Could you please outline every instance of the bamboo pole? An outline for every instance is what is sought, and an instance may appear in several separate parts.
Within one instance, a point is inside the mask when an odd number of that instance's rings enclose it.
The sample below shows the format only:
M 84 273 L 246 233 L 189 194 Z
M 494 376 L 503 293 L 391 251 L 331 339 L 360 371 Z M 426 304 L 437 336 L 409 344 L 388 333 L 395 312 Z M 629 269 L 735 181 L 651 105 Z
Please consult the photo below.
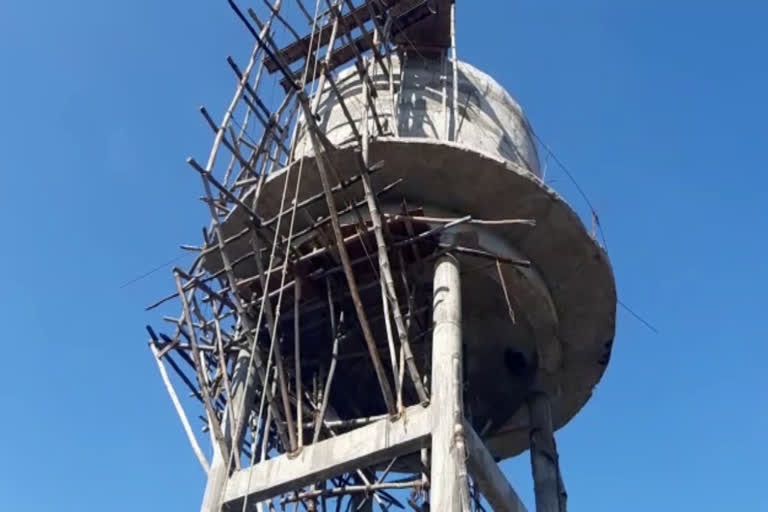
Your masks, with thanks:
M 299 493 L 296 497 L 285 498 L 283 502 L 293 502 L 299 500 L 323 496 L 328 497 L 334 497 L 352 494 L 370 493 L 383 490 L 397 490 L 421 488 L 421 480 L 414 480 L 403 482 L 390 482 L 374 483 L 366 485 L 348 485 L 322 490 L 318 490 Z
M 401 220 L 411 222 L 436 223 L 450 223 L 461 219 L 453 217 L 449 218 L 441 217 L 417 216 L 398 214 L 383 213 L 384 217 L 394 220 Z M 467 223 L 475 225 L 501 226 L 512 225 L 522 225 L 534 227 L 537 221 L 530 219 L 503 219 L 491 220 L 477 219 L 470 217 Z
M 451 140 L 455 142 L 457 139 L 457 124 L 458 98 L 458 65 L 456 41 L 456 1 L 452 0 L 450 10 L 451 26 L 450 30 L 451 34 L 452 59 L 453 81 L 452 120 Z
M 296 410 L 297 440 L 297 449 L 303 448 L 303 416 L 302 405 L 303 395 L 301 365 L 300 319 L 301 283 L 299 279 L 296 279 L 296 283 L 294 287 L 294 364 L 295 380 Z
M 324 61 L 321 65 L 321 69 L 327 69 L 331 61 L 331 58 L 336 40 L 339 24 L 339 18 L 334 16 L 334 21 L 332 26 L 330 39 L 327 48 L 328 48 L 325 56 Z M 326 75 L 325 73 L 321 73 L 317 90 L 313 103 L 312 112 L 317 113 L 325 87 Z
M 213 313 L 213 319 L 215 340 L 215 344 L 218 356 L 219 370 L 223 383 L 226 395 L 226 404 L 225 409 L 227 414 L 231 417 L 234 413 L 232 401 L 233 396 L 227 368 L 227 357 L 225 353 L 223 340 L 219 318 L 220 309 L 218 314 L 214 308 Z M 226 426 L 229 439 L 232 439 L 234 435 L 232 422 L 227 422 Z M 241 465 L 240 458 L 235 456 L 236 468 L 240 469 Z M 223 303 L 219 304 L 223 307 Z
M 340 21 L 344 27 L 343 36 L 347 39 L 347 43 L 353 50 L 355 54 L 355 65 L 362 81 L 367 82 L 370 93 L 375 94 L 375 87 L 365 66 L 363 58 L 357 46 L 350 36 L 350 31 L 339 10 L 336 6 L 332 6 L 329 0 L 324 0 L 331 11 Z M 367 94 L 366 100 L 371 111 L 379 135 L 383 135 L 383 128 L 380 121 L 375 104 L 370 94 Z
M 428 400 L 421 379 L 408 339 L 400 309 L 393 280 L 387 246 L 383 233 L 381 217 L 375 198 L 371 182 L 366 170 L 363 170 L 361 174 L 373 226 L 378 250 L 379 264 L 387 300 L 390 304 L 399 340 L 405 356 L 405 363 L 408 368 L 409 375 L 415 388 L 420 401 L 425 404 Z M 367 168 L 367 144 L 364 143 L 363 160 Z
M 178 291 L 180 295 L 185 318 L 189 331 L 191 349 L 193 354 L 194 365 L 199 383 L 200 388 L 212 433 L 221 453 L 227 455 L 229 451 L 217 417 L 213 407 L 213 403 L 208 386 L 208 382 L 204 370 L 204 361 L 197 345 L 196 336 L 196 331 L 192 322 L 188 301 L 186 295 L 182 291 L 181 276 L 177 273 L 175 277 Z
M 220 125 L 221 127 L 216 135 L 209 157 L 206 168 L 210 172 L 214 167 L 219 148 L 226 131 L 226 128 L 233 116 L 236 107 L 243 95 L 251 72 L 258 58 L 260 51 L 260 45 L 256 44 L 247 65 L 241 76 L 234 96 L 228 108 Z M 266 35 L 270 30 L 271 20 L 262 30 L 262 34 Z M 282 0 L 276 0 L 274 7 L 278 12 L 282 5 Z
M 257 373 L 263 383 L 267 382 L 266 375 L 261 358 L 258 352 L 258 347 L 255 336 L 250 346 L 250 352 L 244 349 L 238 357 L 236 365 L 239 376 L 237 380 L 242 381 L 242 388 L 233 389 L 233 393 L 237 394 L 233 417 L 235 435 L 232 440 L 233 450 L 231 454 L 238 452 L 241 445 L 243 428 L 246 420 L 253 393 L 253 372 Z M 220 451 L 214 454 L 214 460 L 202 507 L 202 512 L 218 512 L 222 493 L 226 485 L 226 480 L 232 458 L 228 452 Z M 212 225 L 216 235 L 225 272 L 231 290 L 237 292 L 236 280 L 232 266 L 226 251 L 222 244 L 224 239 L 223 232 L 215 209 L 211 206 Z M 239 319 L 247 333 L 254 330 L 249 318 L 239 299 L 235 298 L 233 306 L 237 310 Z M 275 415 L 279 414 L 274 399 L 268 387 L 264 384 L 263 391 L 264 395 L 268 398 Z M 205 177 L 201 176 L 205 192 L 208 197 L 212 197 L 209 182 Z M 259 325 L 257 321 L 255 332 L 257 333 Z M 184 295 L 180 287 L 179 296 Z M 240 362 L 246 365 L 243 370 Z
M 379 280 L 381 292 L 381 297 L 383 309 L 383 318 L 385 325 L 385 329 L 390 358 L 390 363 L 395 384 L 395 391 L 397 398 L 397 403 L 398 411 L 402 410 L 402 385 L 398 378 L 398 362 L 394 342 L 394 338 L 391 323 L 389 305 L 389 301 L 386 295 L 386 284 L 382 276 Z
M 447 64 L 448 59 L 447 55 L 447 51 L 443 51 L 441 55 L 441 70 L 442 92 L 443 127 L 443 131 L 442 136 L 443 140 L 450 140 L 451 136 L 449 131 L 450 127 L 450 118 L 448 108 L 448 87 Z
M 167 372 L 158 354 L 158 351 L 154 343 L 150 342 L 149 345 L 151 351 L 158 366 L 162 379 L 171 399 L 175 409 L 180 419 L 191 446 L 205 472 L 208 473 L 210 469 L 209 463 L 202 451 L 190 424 L 187 416 L 171 382 Z
M 396 409 L 389 383 L 386 378 L 381 361 L 375 346 L 375 342 L 361 300 L 347 250 L 343 240 L 336 208 L 332 194 L 327 172 L 323 158 L 323 152 L 316 133 L 317 129 L 306 97 L 299 93 L 300 99 L 304 113 L 305 119 L 309 127 L 309 133 L 315 154 L 318 169 L 331 219 L 331 223 L 336 240 L 337 248 L 352 296 L 353 301 L 365 340 L 368 346 L 371 357 L 387 410 L 390 414 L 394 414 Z
M 278 385 L 279 389 L 286 421 L 286 425 L 289 439 L 289 450 L 294 453 L 297 449 L 296 431 L 294 425 L 293 414 L 291 408 L 289 393 L 287 385 L 288 381 L 280 348 L 281 340 L 278 339 L 274 345 L 274 355 L 277 372 Z
M 390 353 L 390 362 L 395 388 L 398 412 L 402 410 L 402 392 L 398 378 L 397 359 L 395 355 L 395 349 L 390 322 L 390 316 L 387 284 L 382 272 L 380 280 L 381 292 L 388 345 Z M 379 254 L 379 270 L 383 271 L 381 255 L 381 244 L 379 240 L 379 234 L 381 230 L 381 221 L 375 201 L 371 201 L 371 189 L 367 173 L 364 169 L 361 175 L 367 204 L 376 236 Z M 367 105 L 363 110 L 361 129 L 361 137 L 358 142 L 360 145 L 363 168 L 367 167 L 369 159 L 369 121 Z M 368 96 L 368 84 L 364 81 L 362 85 L 362 94 Z
M 276 313 L 272 309 L 271 299 L 267 296 L 268 284 L 259 252 L 258 238 L 254 235 L 251 240 L 258 277 L 261 282 L 263 297 L 260 310 L 259 319 L 263 315 L 266 319 L 267 327 L 269 332 L 270 346 L 265 373 L 269 373 L 272 357 L 274 356 L 277 373 L 278 386 L 280 393 L 285 417 L 288 436 L 289 447 L 291 451 L 295 451 L 297 446 L 295 433 L 287 386 L 285 371 L 278 336 L 278 326 L 285 280 L 286 271 L 289 263 L 286 258 L 282 267 L 283 271 L 281 276 Z M 273 261 L 278 240 L 277 230 L 270 254 L 270 267 Z M 286 179 L 281 204 L 281 210 L 287 189 L 288 179 Z M 288 230 L 292 232 L 293 222 Z M 300 182 L 300 178 L 297 182 L 297 189 Z
M 313 444 L 317 442 L 319 438 L 321 427 L 323 425 L 326 412 L 328 407 L 330 392 L 334 376 L 338 358 L 338 351 L 339 341 L 341 337 L 339 330 L 340 326 L 337 326 L 335 320 L 335 311 L 330 279 L 326 279 L 327 296 L 333 341 L 331 356 L 331 361 L 323 391 L 321 404 L 316 417 L 312 440 Z M 340 317 L 340 324 L 343 324 L 344 315 L 342 310 Z

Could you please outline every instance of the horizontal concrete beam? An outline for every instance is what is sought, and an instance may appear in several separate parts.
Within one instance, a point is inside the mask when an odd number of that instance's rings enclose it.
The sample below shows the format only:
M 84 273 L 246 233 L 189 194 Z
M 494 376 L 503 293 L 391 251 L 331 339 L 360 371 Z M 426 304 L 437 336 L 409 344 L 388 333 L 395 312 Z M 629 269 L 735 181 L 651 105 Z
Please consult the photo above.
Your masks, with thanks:
M 527 512 L 526 508 L 499 468 L 498 465 L 485 446 L 483 442 L 469 423 L 464 423 L 465 436 L 469 458 L 467 462 L 468 470 L 478 488 L 495 512 Z
M 283 455 L 233 473 L 227 484 L 223 504 L 226 510 L 240 510 L 246 495 L 250 503 L 257 503 L 282 493 L 298 489 L 354 469 L 362 468 L 413 452 L 428 446 L 431 434 L 431 409 L 417 405 L 406 409 L 404 416 L 396 421 L 381 420 L 339 436 L 307 446 L 295 457 Z

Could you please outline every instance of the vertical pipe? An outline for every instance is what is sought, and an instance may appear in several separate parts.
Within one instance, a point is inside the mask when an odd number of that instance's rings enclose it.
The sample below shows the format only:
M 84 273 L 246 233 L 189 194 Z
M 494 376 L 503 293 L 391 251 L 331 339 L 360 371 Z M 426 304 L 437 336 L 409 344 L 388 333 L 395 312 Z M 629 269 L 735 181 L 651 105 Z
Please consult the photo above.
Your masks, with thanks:
M 459 512 L 463 509 L 460 489 L 461 473 L 461 464 L 464 460 L 465 453 L 458 453 L 464 443 L 456 443 L 455 418 L 456 411 L 462 412 L 461 367 L 462 360 L 461 341 L 461 297 L 459 267 L 458 261 L 452 255 L 445 255 L 440 258 L 435 266 L 433 304 L 432 387 L 431 393 L 432 427 L 430 500 L 430 510 L 449 512 Z
M 458 64 L 456 42 L 456 3 L 455 0 L 451 3 L 451 29 L 452 61 L 452 66 L 453 76 L 452 80 L 453 84 L 452 117 L 451 141 L 456 141 L 458 125 L 457 121 L 458 103 Z
M 397 106 L 398 104 L 397 97 L 395 93 L 394 78 L 394 73 L 393 60 L 391 56 L 391 49 L 387 54 L 389 69 L 389 88 L 391 104 L 391 121 L 392 125 L 391 127 L 393 136 L 398 137 L 399 135 L 399 119 Z
M 303 445 L 303 391 L 301 369 L 300 321 L 301 282 L 298 273 L 295 278 L 294 295 L 294 361 L 296 402 L 297 448 L 301 449 Z
M 554 439 L 549 395 L 541 392 L 533 392 L 528 400 L 528 407 L 530 418 L 530 450 L 537 512 L 561 512 L 558 460 Z
M 253 367 L 247 351 L 243 350 L 238 355 L 235 366 L 244 361 L 248 364 L 242 367 L 244 371 L 236 370 L 233 376 L 232 385 L 233 394 L 231 398 L 234 404 L 231 417 L 226 417 L 225 421 L 232 422 L 232 430 L 236 433 L 232 443 L 232 449 L 239 452 L 239 434 L 246 419 L 248 405 L 253 396 L 254 384 L 254 374 L 258 373 Z M 221 496 L 229 474 L 230 462 L 222 453 L 217 443 L 213 443 L 213 452 L 208 479 L 201 506 L 201 512 L 219 512 Z M 206 167 L 209 172 L 213 170 L 219 149 L 224 138 L 225 131 L 244 92 L 247 81 L 260 53 L 257 45 L 239 83 L 234 97 L 225 115 L 215 139 Z M 224 250 L 223 241 L 220 231 L 217 235 L 223 259 L 226 261 L 226 254 Z M 261 29 L 261 37 L 265 37 L 270 31 L 272 16 L 269 22 Z M 279 11 L 283 0 L 275 0 L 274 9 Z M 214 217 L 214 225 L 217 225 L 217 213 L 212 210 Z M 231 287 L 235 282 L 230 279 Z M 207 182 L 203 180 L 207 188 Z
M 389 307 L 389 302 L 386 296 L 386 285 L 383 274 L 380 279 L 381 297 L 382 301 L 385 326 L 385 330 L 387 337 L 390 356 L 390 361 L 395 382 L 395 390 L 397 397 L 398 411 L 402 410 L 402 398 L 401 387 L 398 378 L 398 361 L 394 343 Z
M 448 57 L 447 52 L 444 52 L 441 57 L 441 71 L 442 93 L 443 126 L 442 140 L 450 140 L 450 118 L 447 99 L 448 95 L 448 86 L 447 65 Z

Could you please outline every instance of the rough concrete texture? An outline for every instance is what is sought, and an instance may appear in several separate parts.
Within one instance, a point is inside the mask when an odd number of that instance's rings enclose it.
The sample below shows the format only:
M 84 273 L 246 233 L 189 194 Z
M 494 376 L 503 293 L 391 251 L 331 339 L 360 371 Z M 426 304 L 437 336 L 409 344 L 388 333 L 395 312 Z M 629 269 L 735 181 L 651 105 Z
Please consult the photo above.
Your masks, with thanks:
M 458 103 L 455 142 L 514 162 L 539 176 L 539 163 L 529 124 L 520 107 L 502 87 L 488 75 L 461 61 L 458 70 Z M 448 140 L 452 121 L 450 107 L 453 96 L 452 64 L 447 61 L 444 68 L 440 60 L 420 57 L 411 53 L 405 60 L 405 65 L 401 67 L 399 59 L 393 58 L 395 100 L 397 104 L 397 135 L 401 137 Z M 326 89 L 319 110 L 320 126 L 334 144 L 341 145 L 352 140 L 353 132 L 335 96 Z M 355 122 L 360 125 L 365 104 L 361 83 L 355 70 L 347 69 L 339 74 L 337 85 Z M 376 109 L 385 131 L 394 134 L 392 119 L 393 99 L 390 93 L 388 78 L 377 65 L 372 73 L 377 92 Z M 311 143 L 302 136 L 299 141 L 299 154 L 311 153 Z M 376 133 L 375 123 L 370 119 L 370 133 Z M 448 109 L 443 106 L 445 91 Z M 446 77 L 444 85 L 442 76 Z
M 385 209 L 396 209 L 404 198 L 409 205 L 423 207 L 427 214 L 462 216 L 469 214 L 478 219 L 534 219 L 537 226 L 506 225 L 481 229 L 464 227 L 442 235 L 446 243 L 461 239 L 463 245 L 491 251 L 508 258 L 529 258 L 531 269 L 502 265 L 502 271 L 516 317 L 511 320 L 495 264 L 485 259 L 462 256 L 464 316 L 463 332 L 468 381 L 467 401 L 475 427 L 482 432 L 492 454 L 500 459 L 514 455 L 528 448 L 528 417 L 523 402 L 534 383 L 525 375 L 511 375 L 505 363 L 505 351 L 511 348 L 523 355 L 526 362 L 538 361 L 539 373 L 535 386 L 551 392 L 554 427 L 559 429 L 571 419 L 589 399 L 608 362 L 615 330 L 616 292 L 612 270 L 606 254 L 590 236 L 579 218 L 563 199 L 538 178 L 538 161 L 527 123 L 518 106 L 496 82 L 468 65 L 461 65 L 462 103 L 457 142 L 440 141 L 444 122 L 439 72 L 429 67 L 406 68 L 398 136 L 380 137 L 371 144 L 371 162 L 384 161 L 384 168 L 371 176 L 375 187 L 379 189 L 401 178 L 403 182 L 381 200 Z M 284 185 L 292 192 L 301 169 L 300 200 L 322 190 L 314 157 L 306 150 L 303 157 L 268 178 L 256 209 L 263 218 L 273 217 L 279 210 Z M 352 135 L 339 106 L 327 98 L 321 107 L 321 126 L 327 129 L 329 138 L 341 148 L 325 156 L 343 180 L 359 173 L 353 148 L 344 147 Z M 348 106 L 361 115 L 360 85 L 351 74 L 342 82 Z M 308 207 L 308 215 L 298 217 L 296 230 L 307 226 L 311 219 L 326 214 L 323 202 Z M 247 224 L 242 212 L 235 211 L 225 225 L 226 234 L 234 234 Z M 388 93 L 380 91 L 376 106 L 383 119 L 391 110 Z M 232 244 L 232 259 L 249 250 L 246 240 Z M 256 270 L 247 262 L 235 268 L 240 277 L 252 276 Z M 363 197 L 359 183 L 350 188 L 345 198 Z M 206 267 L 215 271 L 220 263 L 210 258 Z M 338 208 L 344 207 L 344 197 L 336 196 Z

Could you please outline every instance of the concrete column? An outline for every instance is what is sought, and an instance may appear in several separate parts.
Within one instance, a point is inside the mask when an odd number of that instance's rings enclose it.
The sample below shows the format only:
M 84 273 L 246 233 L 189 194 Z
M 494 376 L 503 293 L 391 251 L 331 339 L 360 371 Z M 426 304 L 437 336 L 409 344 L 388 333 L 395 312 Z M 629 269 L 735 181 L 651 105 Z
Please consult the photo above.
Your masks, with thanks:
M 465 454 L 462 443 L 456 443 L 456 415 L 461 419 L 463 411 L 461 383 L 462 367 L 461 298 L 459 267 L 458 262 L 452 255 L 440 257 L 435 267 L 433 301 L 433 333 L 431 387 L 432 431 L 430 495 L 430 510 L 445 512 L 458 512 L 462 510 L 461 482 L 466 483 Z
M 238 449 L 238 443 L 234 443 L 230 436 L 233 430 L 243 430 L 247 414 L 242 414 L 248 404 L 252 402 L 252 395 L 256 378 L 255 371 L 250 363 L 250 353 L 245 350 L 241 350 L 238 355 L 235 370 L 232 377 L 232 407 L 226 410 L 222 424 L 227 443 L 231 449 Z M 221 500 L 230 472 L 229 460 L 224 460 L 216 442 L 212 443 L 214 450 L 205 491 L 201 508 L 201 512 L 221 512 Z M 249 389 L 244 388 L 247 382 L 249 385 Z M 233 413 L 234 419 L 229 415 Z
M 215 442 L 213 447 L 214 451 L 210 470 L 201 508 L 201 512 L 219 512 L 221 508 L 221 494 L 228 478 L 227 461 L 224 461 L 221 452 Z
M 528 406 L 530 418 L 530 451 L 535 491 L 536 505 L 537 512 L 561 512 L 565 510 L 565 503 L 561 503 L 560 491 L 563 488 L 560 477 L 557 451 L 554 439 L 550 401 L 548 394 L 534 391 L 528 399 Z

